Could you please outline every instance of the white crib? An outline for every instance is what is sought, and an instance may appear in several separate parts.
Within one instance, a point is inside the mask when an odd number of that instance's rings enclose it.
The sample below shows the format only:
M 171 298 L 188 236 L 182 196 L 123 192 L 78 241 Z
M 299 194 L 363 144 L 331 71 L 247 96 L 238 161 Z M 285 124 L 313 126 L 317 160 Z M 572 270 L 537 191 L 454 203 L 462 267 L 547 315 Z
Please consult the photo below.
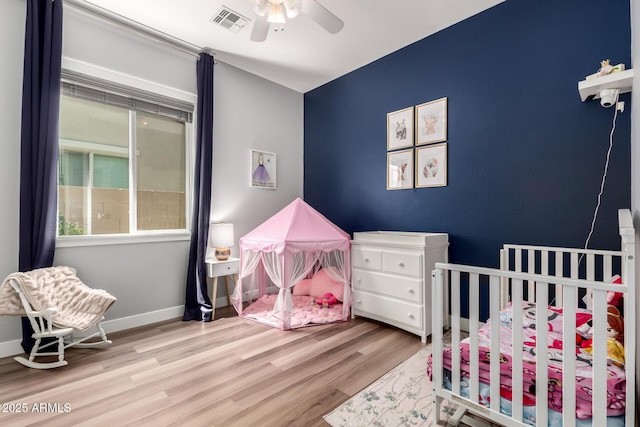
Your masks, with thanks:
M 461 422 L 474 426 L 483 426 L 490 422 L 508 426 L 549 425 L 569 427 L 591 425 L 596 426 L 635 425 L 635 357 L 636 335 L 635 300 L 635 234 L 629 210 L 619 210 L 619 225 L 622 247 L 620 251 L 609 251 L 510 245 L 505 245 L 501 252 L 501 269 L 438 263 L 433 273 L 432 293 L 434 302 L 432 375 L 435 423 L 439 423 L 440 409 L 443 398 L 458 405 L 458 410 L 449 421 L 450 426 Z M 621 376 L 619 383 L 626 393 L 618 404 L 623 415 L 611 416 L 611 394 L 608 390 L 612 367 L 607 354 L 607 291 L 623 293 L 622 313 L 624 318 L 624 368 L 617 368 Z M 581 386 L 585 378 L 580 349 L 576 347 L 576 315 L 585 313 L 579 301 L 587 290 L 593 291 L 592 323 L 593 339 L 591 366 L 593 370 L 590 388 Z M 522 311 L 530 309 L 535 301 L 535 312 L 544 307 L 544 316 L 537 316 L 529 327 L 535 330 L 535 365 L 524 359 L 522 351 L 513 351 L 505 357 L 508 345 L 500 344 L 501 324 L 512 322 L 511 345 L 513 349 L 525 348 Z M 562 338 L 555 348 L 562 348 L 560 359 L 547 347 L 553 330 L 547 312 L 560 313 Z M 441 311 L 449 285 L 451 306 L 450 347 L 461 351 L 444 351 L 443 334 L 446 313 Z M 506 366 L 511 365 L 511 384 L 503 389 L 514 391 L 507 401 L 501 395 L 503 387 L 498 385 L 505 381 L 500 371 L 501 359 Z M 481 331 L 481 298 L 488 296 L 490 323 Z M 550 358 L 561 372 L 561 381 L 555 380 L 554 386 L 561 385 L 561 392 L 552 393 Z M 590 410 L 590 419 L 576 416 L 577 402 Z M 527 389 L 535 398 L 534 405 L 515 390 Z M 479 335 L 492 337 L 489 345 L 482 349 Z M 611 284 L 610 277 L 619 272 L 623 284 Z M 462 306 L 461 297 L 468 289 L 468 306 Z M 591 394 L 591 407 L 584 398 L 583 393 Z M 469 337 L 463 341 L 461 330 L 468 330 Z M 479 356 L 501 355 L 480 361 Z M 445 369 L 445 354 L 450 354 L 446 360 L 451 369 Z M 545 366 L 532 373 L 531 366 Z M 534 375 L 532 387 L 526 375 Z M 555 411 L 549 409 L 550 404 L 555 405 Z M 501 402 L 492 406 L 486 402 Z M 562 408 L 558 412 L 558 399 Z

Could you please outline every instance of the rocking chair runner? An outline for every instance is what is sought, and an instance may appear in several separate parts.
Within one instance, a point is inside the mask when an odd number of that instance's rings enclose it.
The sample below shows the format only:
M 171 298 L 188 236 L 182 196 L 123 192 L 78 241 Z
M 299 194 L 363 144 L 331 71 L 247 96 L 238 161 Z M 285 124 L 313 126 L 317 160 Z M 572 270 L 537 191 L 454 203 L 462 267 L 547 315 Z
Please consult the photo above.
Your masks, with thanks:
M 27 316 L 34 331 L 32 337 L 36 340 L 28 359 L 19 356 L 13 359 L 26 366 L 38 369 L 47 369 L 68 365 L 64 358 L 64 349 L 71 347 L 94 347 L 110 343 L 100 323 L 104 319 L 103 314 L 117 299 L 103 290 L 89 288 L 77 277 L 72 267 L 50 267 L 22 273 L 11 273 L 0 286 L 0 315 L 14 315 Z M 74 330 L 86 330 L 96 326 L 97 332 L 84 337 L 74 338 Z M 54 362 L 35 362 L 36 357 L 58 355 L 58 360 Z M 57 351 L 42 351 L 57 345 Z M 86 342 L 99 335 L 100 341 Z M 43 339 L 48 343 L 42 344 Z

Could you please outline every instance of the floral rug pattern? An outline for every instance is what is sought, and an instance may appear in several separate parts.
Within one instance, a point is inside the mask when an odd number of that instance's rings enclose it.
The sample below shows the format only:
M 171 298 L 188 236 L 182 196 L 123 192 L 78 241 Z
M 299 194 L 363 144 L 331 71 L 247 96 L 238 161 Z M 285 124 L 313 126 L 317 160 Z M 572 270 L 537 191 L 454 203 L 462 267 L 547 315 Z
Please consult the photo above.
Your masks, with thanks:
M 397 366 L 343 404 L 330 413 L 324 416 L 324 420 L 334 427 L 405 426 L 429 426 L 433 422 L 432 409 L 432 386 L 426 374 L 427 359 L 431 352 L 431 345 L 427 345 L 401 364 Z M 456 408 L 445 401 L 441 406 L 440 421 L 446 421 L 454 413 Z

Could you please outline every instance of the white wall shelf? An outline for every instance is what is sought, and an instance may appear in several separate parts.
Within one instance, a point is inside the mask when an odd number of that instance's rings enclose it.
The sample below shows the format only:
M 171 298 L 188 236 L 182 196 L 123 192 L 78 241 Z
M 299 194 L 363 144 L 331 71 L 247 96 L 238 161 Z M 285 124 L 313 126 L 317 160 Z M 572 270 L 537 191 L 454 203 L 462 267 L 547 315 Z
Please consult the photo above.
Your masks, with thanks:
M 600 98 L 599 94 L 602 89 L 618 89 L 620 94 L 632 91 L 633 74 L 634 75 L 633 69 L 623 71 L 578 82 L 578 89 L 582 102 Z

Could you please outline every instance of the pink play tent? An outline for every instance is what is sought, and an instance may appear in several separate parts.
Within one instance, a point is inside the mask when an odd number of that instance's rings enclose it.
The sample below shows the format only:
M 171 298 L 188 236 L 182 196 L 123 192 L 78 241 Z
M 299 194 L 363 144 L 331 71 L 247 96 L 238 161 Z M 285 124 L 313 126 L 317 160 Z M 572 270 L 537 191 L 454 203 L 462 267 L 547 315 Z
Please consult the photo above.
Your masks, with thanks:
M 231 300 L 239 315 L 284 330 L 317 324 L 348 320 L 351 301 L 350 270 L 350 236 L 298 197 L 282 210 L 240 239 L 240 265 L 239 278 Z M 341 301 L 328 307 L 319 307 L 313 303 L 313 292 L 326 292 L 327 280 L 333 284 L 333 293 L 342 297 Z M 249 306 L 243 308 L 243 302 L 252 302 Z M 303 285 L 311 290 L 302 291 Z M 324 282 L 318 279 L 324 275 Z

